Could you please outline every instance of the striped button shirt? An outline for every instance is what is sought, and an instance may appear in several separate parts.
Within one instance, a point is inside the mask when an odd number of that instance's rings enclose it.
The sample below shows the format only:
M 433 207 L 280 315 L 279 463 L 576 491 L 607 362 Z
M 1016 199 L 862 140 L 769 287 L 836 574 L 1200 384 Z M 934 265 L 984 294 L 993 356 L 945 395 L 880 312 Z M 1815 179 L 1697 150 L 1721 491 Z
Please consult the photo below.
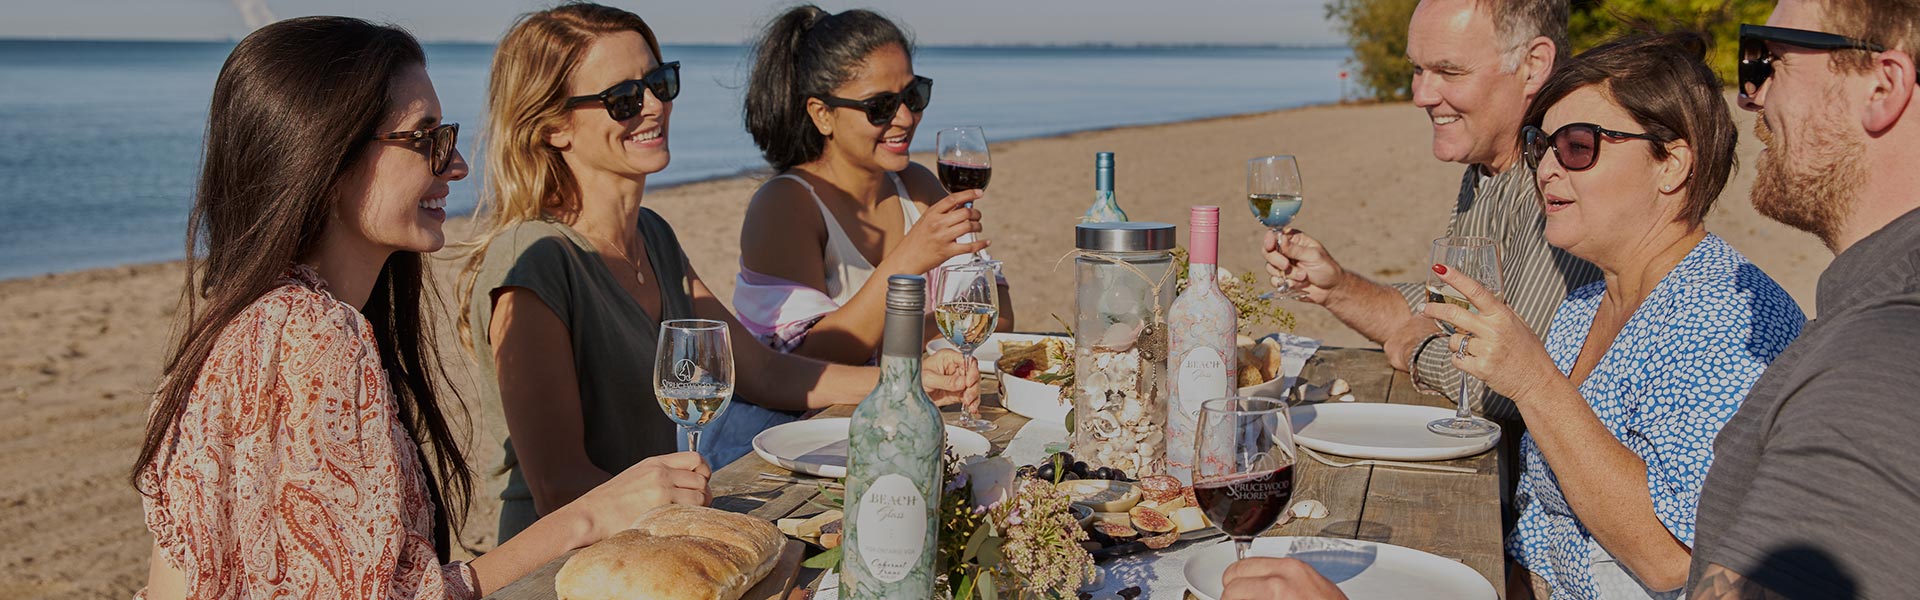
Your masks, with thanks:
M 1447 235 L 1489 237 L 1499 246 L 1504 299 L 1543 340 L 1555 312 L 1571 291 L 1601 278 L 1600 270 L 1588 262 L 1548 244 L 1544 236 L 1545 218 L 1540 206 L 1533 170 L 1518 160 L 1514 166 L 1497 175 L 1490 175 L 1479 165 L 1470 166 L 1463 177 L 1456 205 L 1452 210 Z M 1458 401 L 1459 375 L 1450 362 L 1443 339 L 1421 347 L 1414 359 L 1417 379 L 1439 388 L 1446 396 Z M 1510 399 L 1482 387 L 1473 405 L 1484 417 L 1507 423 L 1519 423 L 1521 415 Z M 1426 302 L 1424 283 L 1402 283 L 1392 285 L 1406 297 L 1410 307 L 1417 307 Z

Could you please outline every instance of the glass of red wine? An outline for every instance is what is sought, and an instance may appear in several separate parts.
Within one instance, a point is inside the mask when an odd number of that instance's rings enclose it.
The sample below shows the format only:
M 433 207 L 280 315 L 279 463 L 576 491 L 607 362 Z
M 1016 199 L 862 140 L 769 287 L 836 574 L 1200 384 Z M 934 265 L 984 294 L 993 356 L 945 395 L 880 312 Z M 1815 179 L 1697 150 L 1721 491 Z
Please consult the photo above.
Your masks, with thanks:
M 970 190 L 985 190 L 991 176 L 991 162 L 985 136 L 981 126 L 964 126 L 944 129 L 937 132 L 936 137 L 937 173 L 943 185 L 950 194 Z M 968 233 L 958 240 L 964 243 L 974 242 L 974 234 Z M 985 261 L 984 257 L 975 252 L 974 262 Z
M 1273 526 L 1290 505 L 1295 481 L 1293 471 L 1296 455 L 1286 404 L 1282 401 L 1258 397 L 1228 397 L 1203 402 L 1198 427 L 1194 489 L 1196 498 L 1207 517 L 1235 541 L 1237 558 L 1244 559 L 1255 537 Z

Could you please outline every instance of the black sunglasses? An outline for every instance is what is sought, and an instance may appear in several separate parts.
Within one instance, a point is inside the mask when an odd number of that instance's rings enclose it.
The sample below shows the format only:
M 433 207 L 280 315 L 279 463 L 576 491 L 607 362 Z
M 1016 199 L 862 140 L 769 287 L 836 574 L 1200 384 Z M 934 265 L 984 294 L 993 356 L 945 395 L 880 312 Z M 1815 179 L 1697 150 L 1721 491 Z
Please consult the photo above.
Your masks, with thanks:
M 459 127 L 458 123 L 448 123 L 427 129 L 384 133 L 373 136 L 373 141 L 403 141 L 418 147 L 424 141 L 426 153 L 430 158 L 430 171 L 436 177 L 443 174 L 449 167 L 456 148 Z
M 897 113 L 899 107 L 904 103 L 909 111 L 917 113 L 924 111 L 930 102 L 932 79 L 921 76 L 915 76 L 905 89 L 899 92 L 884 92 L 862 100 L 847 99 L 828 95 L 817 97 L 828 106 L 843 108 L 855 108 L 864 110 L 869 123 L 877 126 L 890 122 Z
M 1738 73 L 1741 96 L 1752 97 L 1756 94 L 1773 73 L 1772 61 L 1778 57 L 1766 46 L 1769 42 L 1813 50 L 1827 51 L 1842 50 L 1859 50 L 1871 52 L 1882 52 L 1887 49 L 1880 44 L 1830 33 L 1778 27 L 1742 24 L 1739 31 L 1740 55 Z
M 680 91 L 679 61 L 673 61 L 661 65 L 645 74 L 642 78 L 620 82 L 597 94 L 571 97 L 566 100 L 564 106 L 569 109 L 585 103 L 600 102 L 613 120 L 622 121 L 629 119 L 640 113 L 644 105 L 643 91 L 649 91 L 661 102 L 672 102 Z
M 1554 151 L 1561 166 L 1569 171 L 1577 172 L 1592 168 L 1597 162 L 1600 152 L 1602 136 L 1614 139 L 1639 139 L 1662 144 L 1662 139 L 1647 133 L 1636 134 L 1606 129 L 1590 123 L 1573 123 L 1561 127 L 1550 135 L 1537 126 L 1529 125 L 1523 127 L 1523 154 L 1529 168 L 1537 170 L 1549 149 Z

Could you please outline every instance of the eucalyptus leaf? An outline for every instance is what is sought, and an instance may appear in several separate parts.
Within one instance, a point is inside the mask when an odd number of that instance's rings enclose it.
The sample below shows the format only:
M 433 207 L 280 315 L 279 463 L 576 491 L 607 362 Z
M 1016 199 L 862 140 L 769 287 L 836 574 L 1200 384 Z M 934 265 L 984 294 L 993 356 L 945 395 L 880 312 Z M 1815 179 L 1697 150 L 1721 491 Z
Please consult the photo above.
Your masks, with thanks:
M 975 594 L 974 585 L 975 579 L 972 572 L 962 576 L 958 585 L 952 588 L 954 600 L 971 600 Z
M 978 588 L 981 600 L 997 600 L 998 591 L 991 571 L 984 570 L 979 574 L 978 583 L 973 587 Z
M 997 566 L 1002 562 L 1004 558 L 1001 550 L 1004 540 L 998 537 L 990 537 L 982 546 L 979 553 L 979 558 L 977 562 L 984 567 L 990 568 Z
M 969 538 L 965 550 L 962 557 L 962 562 L 973 562 L 978 555 L 984 543 L 990 538 L 989 531 L 990 525 L 982 524 Z
M 801 566 L 813 569 L 819 569 L 824 570 L 836 568 L 840 563 L 842 556 L 842 550 L 843 546 L 829 549 L 804 561 Z

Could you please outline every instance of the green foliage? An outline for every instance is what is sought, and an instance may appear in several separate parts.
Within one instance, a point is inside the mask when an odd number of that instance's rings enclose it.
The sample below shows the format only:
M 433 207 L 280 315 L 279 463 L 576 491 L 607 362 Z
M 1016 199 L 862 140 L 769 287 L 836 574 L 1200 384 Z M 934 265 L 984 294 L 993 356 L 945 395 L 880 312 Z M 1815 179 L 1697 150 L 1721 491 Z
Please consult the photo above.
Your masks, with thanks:
M 1579 53 L 1623 34 L 1687 30 L 1705 33 L 1713 43 L 1707 60 L 1728 86 L 1735 81 L 1739 24 L 1764 22 L 1775 4 L 1774 0 L 1571 0 L 1569 39 L 1572 52 Z M 1406 58 L 1406 29 L 1419 0 L 1328 0 L 1325 14 L 1346 32 L 1353 53 L 1352 64 L 1359 70 L 1357 82 L 1378 100 L 1402 100 L 1409 97 L 1413 70 Z
M 1693 31 L 1706 34 L 1712 42 L 1707 60 L 1726 85 L 1734 85 L 1737 65 L 1738 28 L 1741 23 L 1763 24 L 1775 4 L 1773 0 L 1573 0 L 1569 27 L 1570 44 L 1574 52 L 1582 52 L 1621 35 L 1652 32 Z
M 1407 26 L 1418 0 L 1329 0 L 1325 6 L 1327 18 L 1337 23 L 1346 32 L 1353 55 L 1349 62 L 1358 70 L 1356 82 L 1377 100 L 1399 100 L 1411 97 L 1412 67 L 1406 56 L 1406 40 Z

